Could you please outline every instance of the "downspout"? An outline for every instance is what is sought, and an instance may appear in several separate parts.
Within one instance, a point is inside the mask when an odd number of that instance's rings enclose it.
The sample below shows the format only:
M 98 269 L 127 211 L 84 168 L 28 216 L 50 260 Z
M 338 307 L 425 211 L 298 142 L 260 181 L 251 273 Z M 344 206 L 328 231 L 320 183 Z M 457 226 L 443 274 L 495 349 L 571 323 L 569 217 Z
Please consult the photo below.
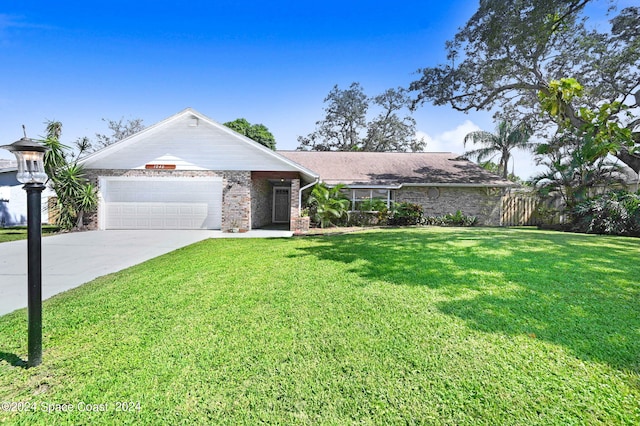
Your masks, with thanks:
M 305 186 L 300 188 L 299 193 L 299 204 L 298 202 L 299 209 L 299 213 L 297 214 L 300 214 L 300 210 L 302 210 L 302 194 L 304 190 L 309 188 L 319 183 L 320 178 L 319 177 L 315 179 L 315 181 Z

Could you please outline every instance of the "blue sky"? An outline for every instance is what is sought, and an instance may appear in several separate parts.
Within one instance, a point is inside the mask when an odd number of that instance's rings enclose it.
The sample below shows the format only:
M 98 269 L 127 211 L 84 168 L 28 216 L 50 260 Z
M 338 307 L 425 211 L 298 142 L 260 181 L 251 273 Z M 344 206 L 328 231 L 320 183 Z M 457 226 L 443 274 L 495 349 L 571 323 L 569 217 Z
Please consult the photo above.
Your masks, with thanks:
M 444 61 L 444 45 L 477 9 L 477 0 L 371 2 L 367 1 L 202 1 L 179 2 L 115 0 L 102 2 L 3 0 L 0 13 L 0 143 L 10 143 L 22 137 L 21 125 L 26 124 L 29 137 L 42 136 L 46 119 L 63 122 L 63 142 L 108 131 L 102 119 L 142 118 L 148 126 L 191 106 L 220 123 L 243 117 L 254 123 L 264 123 L 275 135 L 278 149 L 296 149 L 298 136 L 309 134 L 323 115 L 323 100 L 334 85 L 346 88 L 354 81 L 360 82 L 368 95 L 375 95 L 391 87 L 407 87 L 420 67 L 432 66 Z M 461 140 L 467 132 L 478 129 L 493 130 L 494 126 L 489 113 L 462 114 L 449 108 L 424 105 L 415 114 L 418 130 L 428 141 L 427 151 L 461 151 Z M 528 177 L 531 168 L 526 159 L 516 159 L 516 173 Z M 12 158 L 10 153 L 0 149 L 0 158 Z

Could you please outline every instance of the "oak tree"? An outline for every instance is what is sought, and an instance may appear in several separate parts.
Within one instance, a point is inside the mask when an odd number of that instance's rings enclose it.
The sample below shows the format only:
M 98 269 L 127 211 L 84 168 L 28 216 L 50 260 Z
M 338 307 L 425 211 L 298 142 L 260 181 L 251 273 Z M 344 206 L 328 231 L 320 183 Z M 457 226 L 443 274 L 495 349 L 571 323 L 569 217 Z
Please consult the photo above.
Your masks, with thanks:
M 600 139 L 612 130 L 615 135 L 607 142 L 609 151 L 636 171 L 640 170 L 640 141 L 638 109 L 640 102 L 640 73 L 638 66 L 640 59 L 640 7 L 627 7 L 610 20 L 611 28 L 603 32 L 590 25 L 584 8 L 593 0 L 483 0 L 475 14 L 446 46 L 448 63 L 420 69 L 421 78 L 411 84 L 410 89 L 417 92 L 413 106 L 429 101 L 437 105 L 449 105 L 458 111 L 497 110 L 497 118 L 521 121 L 525 119 L 540 132 L 566 131 L 570 129 L 579 138 Z M 565 97 L 562 89 L 563 79 L 565 84 L 570 78 L 583 88 L 582 93 L 574 92 Z
M 375 97 L 368 97 L 359 83 L 355 82 L 346 89 L 340 89 L 336 84 L 325 99 L 325 119 L 316 122 L 316 130 L 306 136 L 298 136 L 299 150 L 334 151 L 418 151 L 424 149 L 426 142 L 416 137 L 416 123 L 410 112 L 410 98 L 404 88 L 390 89 Z M 374 117 L 369 118 L 369 111 L 377 113 Z
M 265 125 L 261 124 L 253 124 L 253 125 L 243 118 L 239 118 L 233 121 L 224 123 L 225 126 L 273 150 L 276 150 L 276 143 L 275 138 Z

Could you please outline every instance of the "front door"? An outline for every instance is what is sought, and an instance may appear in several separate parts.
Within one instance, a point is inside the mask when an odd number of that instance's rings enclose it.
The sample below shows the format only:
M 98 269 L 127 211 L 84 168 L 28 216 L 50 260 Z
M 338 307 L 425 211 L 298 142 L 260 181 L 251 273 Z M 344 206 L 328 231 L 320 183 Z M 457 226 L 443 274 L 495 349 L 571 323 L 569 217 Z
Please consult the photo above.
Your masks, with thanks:
M 288 223 L 290 219 L 290 187 L 273 187 L 273 223 Z

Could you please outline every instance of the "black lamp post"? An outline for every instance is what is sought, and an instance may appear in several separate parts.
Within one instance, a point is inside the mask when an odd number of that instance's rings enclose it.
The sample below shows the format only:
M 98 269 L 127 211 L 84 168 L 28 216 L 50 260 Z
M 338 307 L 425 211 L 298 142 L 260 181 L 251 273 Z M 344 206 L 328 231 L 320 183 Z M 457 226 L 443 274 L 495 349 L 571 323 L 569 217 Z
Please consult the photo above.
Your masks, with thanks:
M 42 360 L 42 284 L 41 279 L 42 275 L 41 260 L 41 193 L 44 189 L 47 178 L 44 168 L 44 155 L 48 148 L 25 136 L 15 143 L 1 147 L 10 151 L 16 156 L 18 165 L 17 180 L 23 184 L 27 194 L 28 253 L 28 360 L 27 365 L 31 367 L 39 365 Z

